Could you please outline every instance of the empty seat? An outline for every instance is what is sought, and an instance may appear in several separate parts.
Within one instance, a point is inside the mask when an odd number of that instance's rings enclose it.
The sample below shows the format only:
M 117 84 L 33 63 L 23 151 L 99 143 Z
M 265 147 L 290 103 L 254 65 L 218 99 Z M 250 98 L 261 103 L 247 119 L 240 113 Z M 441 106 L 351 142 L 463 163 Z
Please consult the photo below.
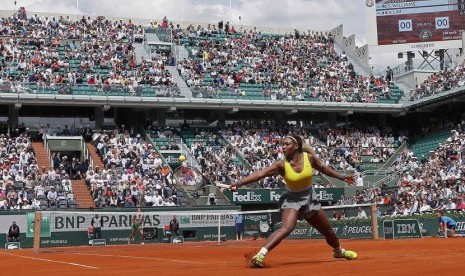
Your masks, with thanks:
M 41 201 L 42 200 L 46 200 L 46 196 L 42 194 L 41 195 L 37 195 L 37 198 L 36 196 L 37 200 Z
M 75 209 L 78 208 L 78 205 L 76 201 L 74 200 L 70 200 L 68 203 L 68 207 L 71 208 Z
M 58 205 L 58 208 L 63 209 L 67 209 L 68 207 L 68 205 L 66 201 L 62 202 L 61 201 Z

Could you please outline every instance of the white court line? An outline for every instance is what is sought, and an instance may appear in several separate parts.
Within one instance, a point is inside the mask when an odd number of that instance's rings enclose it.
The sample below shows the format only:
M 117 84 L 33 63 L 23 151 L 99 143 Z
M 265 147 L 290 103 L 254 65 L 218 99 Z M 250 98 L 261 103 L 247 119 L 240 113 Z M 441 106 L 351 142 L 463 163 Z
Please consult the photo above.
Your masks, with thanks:
M 91 256 L 111 257 L 116 257 L 134 259 L 139 259 L 152 260 L 167 261 L 183 263 L 205 265 L 209 263 L 207 263 L 195 261 L 188 261 L 172 259 L 168 259 L 151 257 L 140 257 L 136 256 L 120 255 L 99 254 L 87 253 L 82 253 L 74 252 L 76 253 L 71 252 L 70 254 L 84 255 Z
M 39 258 L 32 257 L 19 255 L 9 253 L 1 252 L 0 250 L 0 253 L 7 255 L 18 257 L 35 260 L 49 262 L 65 264 L 75 266 L 87 268 L 94 269 L 100 269 L 97 267 L 89 266 L 81 264 L 69 262 L 60 261 L 47 259 Z

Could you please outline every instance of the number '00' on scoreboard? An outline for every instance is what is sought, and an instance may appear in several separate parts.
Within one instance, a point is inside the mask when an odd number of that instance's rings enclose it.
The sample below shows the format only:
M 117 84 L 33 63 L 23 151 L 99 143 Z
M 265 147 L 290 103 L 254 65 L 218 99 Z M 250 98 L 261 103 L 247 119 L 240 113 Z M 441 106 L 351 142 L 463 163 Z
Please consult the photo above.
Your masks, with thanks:
M 401 32 L 406 32 L 413 31 L 413 23 L 412 19 L 405 19 L 401 20 L 398 20 L 398 31 Z M 436 17 L 435 20 L 435 28 L 438 29 L 449 29 L 450 27 L 449 22 L 449 18 L 450 17 L 447 16 L 443 17 Z

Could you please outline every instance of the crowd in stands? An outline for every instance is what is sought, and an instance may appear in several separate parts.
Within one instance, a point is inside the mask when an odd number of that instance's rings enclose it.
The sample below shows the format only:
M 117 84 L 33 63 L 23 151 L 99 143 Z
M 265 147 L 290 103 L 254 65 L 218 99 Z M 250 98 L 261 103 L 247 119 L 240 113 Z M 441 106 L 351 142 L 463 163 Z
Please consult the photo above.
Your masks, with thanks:
M 49 168 L 38 168 L 28 135 L 28 129 L 21 126 L 13 131 L 0 136 L 2 174 L 0 196 L 2 209 L 14 209 L 54 208 L 74 200 L 71 179 L 81 178 L 85 179 L 97 207 L 172 206 L 179 206 L 176 182 L 171 171 L 157 151 L 139 135 L 132 134 L 123 126 L 110 131 L 93 133 L 91 139 L 105 167 L 89 167 L 87 160 L 80 162 L 57 153 L 53 155 L 53 165 Z M 288 132 L 299 133 L 326 164 L 332 166 L 341 157 L 347 161 L 347 157 L 367 154 L 367 148 L 389 148 L 387 152 L 378 151 L 373 157 L 379 156 L 384 161 L 406 137 L 394 138 L 390 129 L 366 129 L 353 127 L 329 129 L 320 128 L 318 139 L 299 127 L 285 126 L 277 130 L 265 125 L 253 125 L 243 122 L 236 122 L 218 132 L 211 129 L 194 129 L 195 140 L 189 147 L 191 156 L 196 159 L 202 172 L 212 181 L 228 183 L 262 168 L 283 157 L 279 144 Z M 440 209 L 465 209 L 465 163 L 462 157 L 465 150 L 465 124 L 461 123 L 451 132 L 451 136 L 427 157 L 419 158 L 407 149 L 399 155 L 392 168 L 402 172 L 397 187 L 388 191 L 383 187 L 366 187 L 351 197 L 345 195 L 335 204 L 348 205 L 375 202 L 379 204 L 393 204 L 393 208 L 385 215 L 408 215 Z M 284 188 L 282 177 L 272 175 L 259 182 L 260 188 Z M 183 133 L 178 129 L 156 129 L 158 137 L 173 137 Z M 328 188 L 335 186 L 315 183 L 315 187 Z M 221 142 L 220 135 L 226 139 L 230 145 Z M 335 169 L 358 169 L 354 166 Z M 187 186 L 193 183 L 178 183 Z M 350 151 L 352 155 L 346 155 L 346 151 Z M 87 132 L 81 131 L 81 136 Z
M 360 164 L 363 163 L 362 157 L 367 158 L 369 162 L 378 163 L 385 163 L 397 148 L 407 138 L 401 134 L 398 138 L 394 138 L 392 130 L 388 128 L 381 130 L 376 127 L 372 127 L 364 129 L 360 129 L 355 127 L 347 127 L 335 129 L 319 129 L 319 138 L 326 142 L 326 146 L 331 154 L 330 159 L 330 163 L 335 163 L 338 168 L 345 170 L 350 170 L 359 169 Z
M 143 42 L 145 27 L 162 28 L 172 31 L 173 41 L 189 48 L 190 59 L 177 60 L 177 69 L 196 97 L 247 96 L 247 85 L 259 87 L 263 98 L 281 100 L 304 100 L 328 102 L 374 102 L 391 99 L 391 79 L 380 76 L 365 77 L 356 74 L 345 53 L 336 53 L 331 34 L 320 32 L 296 32 L 284 35 L 265 34 L 256 29 L 237 31 L 229 22 L 196 27 L 191 25 L 184 29 L 174 25 L 165 17 L 160 24 L 152 21 L 149 26 L 137 25 L 130 20 L 109 20 L 102 16 L 92 18 L 84 16 L 78 20 L 67 16 L 30 16 L 23 7 L 15 16 L 5 17 L 0 20 L 0 35 L 5 37 L 0 45 L 1 69 L 2 75 L 0 86 L 3 91 L 22 92 L 31 92 L 43 90 L 52 90 L 62 94 L 70 94 L 80 90 L 81 85 L 96 93 L 121 93 L 125 95 L 141 96 L 146 92 L 156 91 L 155 96 L 180 96 L 180 91 L 165 65 L 175 65 L 174 56 L 162 54 L 153 55 L 151 60 L 143 60 L 135 55 L 134 44 Z
M 207 98 L 227 96 L 245 97 L 249 92 L 247 87 L 253 86 L 261 89 L 263 98 L 281 100 L 305 100 L 327 102 L 378 102 L 382 100 L 391 100 L 392 75 L 367 77 L 356 74 L 345 53 L 336 53 L 331 34 L 320 32 L 296 32 L 283 35 L 264 34 L 256 29 L 238 31 L 229 22 L 202 26 L 189 25 L 185 30 L 178 25 L 174 26 L 166 17 L 159 23 L 153 21 L 147 26 L 136 24 L 129 20 L 109 20 L 102 16 L 94 18 L 83 16 L 79 19 L 61 15 L 53 16 L 30 15 L 23 7 L 15 15 L 0 18 L 0 87 L 2 91 L 31 93 L 36 91 L 49 90 L 62 94 L 72 94 L 84 87 L 95 93 L 139 96 L 143 95 L 180 97 L 180 90 L 165 66 L 176 64 L 180 74 L 193 91 L 194 96 Z M 144 41 L 144 27 L 163 28 L 173 32 L 173 42 L 185 45 L 189 50 L 190 58 L 175 62 L 175 57 L 168 54 L 155 54 L 150 61 L 136 57 L 134 45 Z M 463 86 L 465 82 L 465 66 L 461 64 L 452 69 L 433 74 L 411 91 L 410 99 L 415 100 Z
M 457 209 L 465 209 L 465 154 L 465 124 L 461 123 L 457 128 L 452 130 L 449 138 L 438 146 L 437 150 L 431 151 L 428 157 L 420 157 L 414 156 L 411 152 L 407 152 L 399 157 L 398 165 L 404 172 L 399 181 L 398 188 L 396 192 L 396 203 L 393 214 L 409 214 L 439 209 L 444 209 L 448 210 Z
M 85 177 L 88 186 L 98 207 L 104 207 L 108 206 L 115 207 L 154 206 L 174 206 L 178 205 L 176 193 L 173 183 L 171 170 L 163 162 L 158 153 L 142 138 L 140 134 L 134 135 L 130 135 L 127 129 L 116 129 L 110 133 L 98 132 L 94 133 L 92 139 L 105 168 L 94 167 L 89 169 Z
M 74 199 L 72 184 L 67 170 L 65 165 L 68 164 L 65 157 L 62 161 L 59 155 L 56 158 L 56 166 L 48 168 L 38 166 L 28 133 L 28 129 L 18 125 L 18 128 L 10 132 L 2 132 L 0 135 L 0 166 L 1 170 L 0 183 L 0 209 L 5 210 L 20 210 L 52 208 L 59 208 L 78 207 Z
M 0 36 L 5 36 L 0 41 L 0 71 L 2 75 L 0 82 L 1 91 L 22 92 L 31 92 L 43 90 L 53 90 L 60 94 L 71 94 L 83 86 L 99 94 L 106 93 L 110 95 L 115 92 L 121 92 L 125 95 L 140 96 L 145 91 L 152 91 L 156 87 L 156 96 L 179 96 L 179 90 L 173 81 L 170 73 L 165 67 L 169 60 L 167 55 L 154 55 L 150 61 L 135 57 L 134 44 L 143 42 L 143 26 L 120 20 L 111 21 L 101 16 L 93 19 L 84 16 L 79 20 L 72 19 L 68 16 L 50 17 L 28 16 L 24 10 L 10 17 L 3 17 L 0 21 Z
M 194 162 L 189 164 L 189 161 L 182 162 L 181 166 L 189 166 L 198 167 L 203 176 L 207 178 L 208 183 L 201 183 L 200 176 L 192 175 L 188 173 L 182 173 L 182 167 L 180 170 L 180 175 L 183 174 L 180 180 L 182 186 L 193 186 L 189 189 L 194 189 L 193 197 L 198 197 L 203 189 L 203 185 L 212 184 L 216 182 L 229 183 L 231 177 L 240 174 L 240 166 L 236 166 L 233 161 L 235 157 L 235 153 L 230 146 L 226 145 L 220 138 L 216 131 L 212 129 L 197 129 L 199 128 L 190 129 L 189 124 L 185 121 L 174 133 L 171 128 L 152 130 L 155 138 L 176 138 L 174 139 L 167 139 L 164 145 L 159 146 L 159 150 L 178 150 L 181 148 L 173 141 L 180 141 L 185 132 L 191 133 L 192 137 L 189 137 L 184 140 L 191 156 L 193 157 Z
M 390 99 L 390 82 L 381 77 L 369 77 L 357 76 L 345 53 L 337 54 L 334 47 L 331 35 L 320 32 L 310 33 L 301 33 L 297 32 L 283 36 L 265 35 L 259 31 L 251 30 L 238 33 L 234 30 L 225 31 L 232 35 L 217 40 L 214 36 L 223 30 L 210 27 L 195 27 L 191 25 L 186 30 L 177 33 L 177 40 L 187 42 L 185 46 L 190 48 L 190 58 L 178 62 L 178 70 L 198 97 L 217 97 L 225 93 L 229 95 L 243 96 L 247 93 L 242 87 L 246 85 L 259 85 L 262 89 L 262 96 L 274 99 L 302 100 L 309 99 L 314 101 L 335 102 L 376 102 L 380 99 Z M 212 80 L 206 83 L 202 80 L 207 76 Z
M 426 80 L 421 83 L 417 85 L 416 89 L 412 89 L 410 95 L 410 100 L 412 101 L 420 99 L 429 96 L 439 94 L 443 92 L 451 90 L 465 85 L 465 64 L 461 64 L 451 69 L 438 72 L 428 76 Z
M 381 215 L 398 216 L 404 216 L 424 213 L 436 210 L 445 210 L 452 211 L 465 209 L 465 163 L 463 155 L 465 152 L 465 124 L 462 122 L 457 128 L 452 130 L 449 138 L 438 146 L 437 150 L 431 151 L 429 156 L 424 156 L 418 157 L 409 149 L 404 150 L 398 157 L 393 166 L 394 170 L 402 172 L 399 178 L 397 187 L 389 192 L 383 187 L 372 189 L 367 188 L 357 192 L 354 197 L 345 196 L 336 204 L 345 205 L 364 203 L 393 204 L 392 209 Z M 421 131 L 422 135 L 427 135 L 430 128 L 425 127 Z M 431 129 L 443 129 L 438 124 Z

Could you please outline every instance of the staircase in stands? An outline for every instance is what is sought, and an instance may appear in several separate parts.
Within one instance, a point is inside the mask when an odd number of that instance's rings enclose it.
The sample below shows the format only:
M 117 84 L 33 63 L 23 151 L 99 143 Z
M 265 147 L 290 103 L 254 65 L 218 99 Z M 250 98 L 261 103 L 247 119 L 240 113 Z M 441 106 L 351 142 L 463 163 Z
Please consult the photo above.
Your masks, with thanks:
M 96 206 L 94 202 L 91 194 L 84 180 L 73 180 L 73 192 L 79 205 L 79 208 L 92 208 Z M 94 168 L 98 166 L 103 169 L 103 164 L 100 158 L 96 153 L 96 149 L 91 143 L 86 143 L 86 146 L 91 156 L 93 163 Z
M 72 183 L 74 196 L 78 204 L 78 208 L 82 209 L 95 207 L 95 204 L 89 190 L 88 189 L 85 180 L 73 180 Z
M 45 148 L 43 142 L 34 142 L 33 141 L 32 146 L 34 150 L 35 156 L 37 163 L 38 167 L 40 172 L 43 166 L 44 167 L 46 168 L 47 172 L 51 165 L 50 160 L 48 156 Z
M 93 163 L 94 168 L 98 166 L 101 170 L 102 169 L 104 168 L 104 164 L 103 164 L 99 155 L 97 154 L 97 150 L 95 146 L 90 143 L 86 143 L 86 146 L 91 156 Z

